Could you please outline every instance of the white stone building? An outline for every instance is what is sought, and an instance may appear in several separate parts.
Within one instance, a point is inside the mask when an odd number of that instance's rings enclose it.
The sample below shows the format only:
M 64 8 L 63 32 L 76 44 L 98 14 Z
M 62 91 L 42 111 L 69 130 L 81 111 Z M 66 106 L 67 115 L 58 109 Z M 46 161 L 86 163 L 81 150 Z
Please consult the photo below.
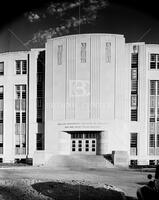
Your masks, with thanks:
M 1 162 L 13 162 L 17 159 L 33 158 L 33 164 L 46 164 L 52 156 L 69 155 L 107 155 L 112 154 L 114 159 L 114 164 L 135 164 L 142 165 L 157 164 L 159 161 L 159 45 L 154 45 L 142 43 L 130 43 L 126 44 L 123 35 L 103 34 L 80 34 L 50 39 L 47 41 L 45 49 L 33 49 L 27 52 L 17 52 L 0 54 L 0 156 Z

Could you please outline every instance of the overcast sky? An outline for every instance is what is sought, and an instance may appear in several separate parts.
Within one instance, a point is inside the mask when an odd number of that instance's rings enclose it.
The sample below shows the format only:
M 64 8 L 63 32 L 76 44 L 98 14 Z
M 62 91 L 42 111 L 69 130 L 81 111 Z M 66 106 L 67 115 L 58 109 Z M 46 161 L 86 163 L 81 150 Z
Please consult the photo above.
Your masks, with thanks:
M 83 0 L 79 1 L 71 0 L 71 4 L 67 1 L 53 1 L 33 0 L 34 3 L 40 2 L 37 4 L 28 4 L 27 7 L 15 0 L 16 12 L 8 14 L 5 22 L 0 15 L 1 21 L 0 38 L 0 52 L 23 50 L 29 49 L 32 47 L 43 47 L 44 45 L 43 40 L 47 37 L 56 37 L 62 35 L 84 33 L 105 33 L 122 34 L 126 37 L 126 42 L 137 42 L 135 41 L 150 43 L 155 43 L 159 44 L 159 19 L 157 9 L 157 4 L 156 7 L 153 0 L 150 4 L 141 4 L 140 0 L 130 0 L 126 1 L 104 0 Z M 80 12 L 81 21 L 79 21 L 79 10 Z M 79 2 L 81 2 L 80 9 L 79 8 Z M 79 30 L 79 24 L 81 25 Z

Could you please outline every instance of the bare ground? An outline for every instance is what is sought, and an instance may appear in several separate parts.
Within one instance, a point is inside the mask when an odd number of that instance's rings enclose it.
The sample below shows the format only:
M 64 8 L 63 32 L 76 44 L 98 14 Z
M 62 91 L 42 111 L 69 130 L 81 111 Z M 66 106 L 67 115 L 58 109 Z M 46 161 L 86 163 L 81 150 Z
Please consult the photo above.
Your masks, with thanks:
M 94 170 L 82 169 L 74 170 L 66 169 L 56 170 L 49 168 L 27 167 L 20 167 L 18 168 L 8 168 L 0 169 L 0 200 L 47 200 L 52 199 L 61 200 L 65 199 L 66 200 L 105 200 L 103 199 L 112 200 L 118 200 L 123 199 L 123 192 L 124 192 L 126 199 L 133 200 L 136 196 L 136 189 L 146 183 L 147 181 L 146 177 L 149 172 L 137 171 L 133 170 L 121 169 L 114 169 Z

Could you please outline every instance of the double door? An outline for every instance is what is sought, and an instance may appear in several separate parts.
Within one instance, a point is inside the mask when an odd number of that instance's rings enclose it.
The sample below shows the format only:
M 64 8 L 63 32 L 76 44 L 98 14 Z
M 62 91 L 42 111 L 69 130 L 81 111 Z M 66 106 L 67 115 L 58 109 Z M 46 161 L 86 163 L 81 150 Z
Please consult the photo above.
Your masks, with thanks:
M 97 138 L 97 134 L 93 132 L 75 132 L 71 133 L 71 150 L 72 154 L 90 154 L 94 155 L 96 154 Z

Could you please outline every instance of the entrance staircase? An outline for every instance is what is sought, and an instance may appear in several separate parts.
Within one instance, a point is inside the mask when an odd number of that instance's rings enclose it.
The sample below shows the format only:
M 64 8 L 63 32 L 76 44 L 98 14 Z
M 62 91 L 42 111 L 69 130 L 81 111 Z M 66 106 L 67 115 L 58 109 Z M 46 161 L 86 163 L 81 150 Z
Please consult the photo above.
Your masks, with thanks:
M 115 166 L 103 156 L 99 155 L 55 155 L 57 156 L 53 156 L 45 163 L 45 167 L 49 167 L 57 169 L 63 168 L 74 169 L 83 169 L 81 168 L 90 169 L 99 169 L 110 168 L 114 168 Z

